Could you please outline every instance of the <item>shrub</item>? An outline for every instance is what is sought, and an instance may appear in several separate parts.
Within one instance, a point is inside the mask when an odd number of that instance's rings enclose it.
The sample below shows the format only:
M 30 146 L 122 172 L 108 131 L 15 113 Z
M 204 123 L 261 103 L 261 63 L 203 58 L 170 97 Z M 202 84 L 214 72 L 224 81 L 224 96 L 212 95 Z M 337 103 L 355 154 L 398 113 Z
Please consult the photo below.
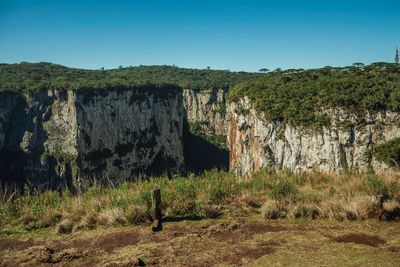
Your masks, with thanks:
M 215 218 L 221 215 L 222 214 L 221 209 L 222 208 L 216 205 L 206 205 L 202 207 L 206 218 Z
M 30 214 L 28 214 L 21 217 L 20 221 L 23 225 L 25 229 L 29 231 L 37 228 L 37 224 L 38 218 Z
M 108 226 L 125 225 L 126 223 L 126 221 L 124 213 L 121 209 L 117 208 L 112 208 L 114 209 L 110 209 L 106 210 L 99 214 L 98 219 L 98 223 L 102 225 Z
M 96 212 L 89 212 L 83 217 L 82 222 L 82 227 L 89 229 L 92 229 L 96 228 L 98 216 Z
M 138 224 L 146 222 L 150 220 L 151 218 L 150 214 L 147 212 L 146 207 L 132 204 L 127 207 L 125 213 L 125 218 L 128 224 Z
M 102 186 L 96 185 L 93 186 L 88 188 L 86 192 L 82 195 L 83 200 L 88 200 L 102 195 L 103 193 L 103 191 L 101 187 Z
M 294 184 L 288 180 L 283 180 L 281 181 L 280 181 L 274 185 L 273 186 L 269 195 L 270 198 L 274 200 L 283 201 L 281 200 L 287 199 L 295 201 L 298 195 L 298 192 Z
M 305 204 L 301 204 L 294 207 L 292 207 L 292 211 L 291 213 L 292 217 L 297 218 L 304 218 L 315 219 L 319 216 L 319 212 L 314 205 L 310 204 L 306 205 Z
M 385 201 L 383 204 L 383 208 L 386 220 L 392 220 L 399 219 L 400 217 L 400 203 L 396 200 L 388 200 L 390 201 Z
M 390 166 L 395 167 L 399 167 L 400 161 L 400 138 L 395 138 L 384 143 L 376 146 L 372 149 L 372 155 L 376 157 L 377 160 L 382 161 L 389 165 Z
M 72 221 L 68 220 L 63 220 L 57 225 L 56 229 L 56 233 L 61 234 L 68 234 L 72 232 L 74 225 L 74 223 Z
M 345 215 L 345 218 L 348 220 L 354 221 L 358 219 L 358 218 L 357 214 L 350 210 L 346 210 L 344 211 Z
M 278 201 L 274 200 L 267 200 L 262 207 L 261 212 L 262 216 L 267 219 L 277 219 L 285 216 L 281 209 Z
M 388 198 L 389 194 L 388 195 L 389 191 L 388 184 L 385 182 L 386 181 L 377 175 L 367 175 L 366 178 L 363 183 L 364 187 L 364 190 L 368 193 L 374 195 L 381 195 L 383 199 L 384 199 Z
M 224 186 L 220 183 L 217 182 L 213 187 L 212 185 L 208 193 L 208 200 L 209 204 L 222 204 L 222 203 L 229 194 L 230 193 L 225 190 L 224 191 Z

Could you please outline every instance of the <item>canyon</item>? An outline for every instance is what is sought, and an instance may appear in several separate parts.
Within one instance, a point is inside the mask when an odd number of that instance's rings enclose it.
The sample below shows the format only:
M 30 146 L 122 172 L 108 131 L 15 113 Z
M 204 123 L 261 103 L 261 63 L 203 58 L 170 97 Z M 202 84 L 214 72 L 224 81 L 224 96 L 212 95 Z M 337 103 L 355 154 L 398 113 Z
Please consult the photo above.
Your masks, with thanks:
M 67 187 L 79 190 L 99 180 L 115 183 L 152 176 L 197 173 L 216 167 L 232 171 L 239 177 L 267 168 L 278 170 L 309 171 L 314 169 L 326 172 L 335 172 L 347 170 L 364 170 L 371 168 L 378 170 L 391 170 L 396 169 L 375 158 L 370 152 L 372 146 L 400 137 L 400 114 L 384 110 L 364 113 L 363 122 L 359 124 L 359 116 L 339 108 L 327 108 L 320 111 L 329 117 L 331 124 L 319 129 L 293 126 L 282 122 L 265 120 L 264 113 L 255 111 L 248 97 L 242 97 L 239 101 L 227 102 L 226 97 L 229 89 L 183 89 L 179 86 L 165 85 L 161 86 L 147 85 L 117 90 L 50 90 L 33 93 L 20 93 L 2 92 L 0 100 L 0 167 L 2 180 L 21 184 L 26 183 L 52 188 Z M 217 147 L 208 141 L 227 137 L 225 149 Z M 192 133 L 194 127 L 202 136 Z

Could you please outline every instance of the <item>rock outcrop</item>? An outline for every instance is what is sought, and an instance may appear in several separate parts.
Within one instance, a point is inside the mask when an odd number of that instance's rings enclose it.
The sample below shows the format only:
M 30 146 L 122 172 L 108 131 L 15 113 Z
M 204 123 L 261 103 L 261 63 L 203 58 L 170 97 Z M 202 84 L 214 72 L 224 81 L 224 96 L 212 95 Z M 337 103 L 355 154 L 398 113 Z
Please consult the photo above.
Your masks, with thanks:
M 230 169 L 238 175 L 245 175 L 266 167 L 281 170 L 287 168 L 294 170 L 305 170 L 318 169 L 325 172 L 338 171 L 346 169 L 365 169 L 371 166 L 375 169 L 383 170 L 390 168 L 385 164 L 374 159 L 369 152 L 372 145 L 379 144 L 391 139 L 400 137 L 400 114 L 387 111 L 381 111 L 365 114 L 361 123 L 356 115 L 340 109 L 328 109 L 320 112 L 327 114 L 331 121 L 331 125 L 320 130 L 313 130 L 302 127 L 294 127 L 277 122 L 265 121 L 263 113 L 258 114 L 252 107 L 249 99 L 244 96 L 240 101 L 228 104 L 227 109 L 229 120 L 228 142 L 230 153 Z
M 225 98 L 227 91 L 222 89 L 199 90 L 183 89 L 183 100 L 185 112 L 185 117 L 190 124 L 198 124 L 206 135 L 224 135 L 226 136 L 228 128 L 228 122 L 226 119 L 226 102 Z
M 157 88 L 139 87 L 126 90 L 94 91 L 50 91 L 32 94 L 1 93 L 0 98 L 0 161 L 1 179 L 19 182 L 28 182 L 34 185 L 44 185 L 53 188 L 64 185 L 77 188 L 88 182 L 88 178 L 95 179 L 108 179 L 115 182 L 134 177 L 139 174 L 161 174 L 180 171 L 184 166 L 182 134 L 183 116 L 183 106 L 181 90 L 175 87 Z
M 229 165 L 229 154 L 227 150 L 226 138 L 228 123 L 226 119 L 226 102 L 225 97 L 228 90 L 218 89 L 201 90 L 183 89 L 184 118 L 185 116 L 183 133 L 184 141 L 184 150 L 186 166 L 186 172 L 201 173 L 205 170 L 216 168 L 227 170 Z

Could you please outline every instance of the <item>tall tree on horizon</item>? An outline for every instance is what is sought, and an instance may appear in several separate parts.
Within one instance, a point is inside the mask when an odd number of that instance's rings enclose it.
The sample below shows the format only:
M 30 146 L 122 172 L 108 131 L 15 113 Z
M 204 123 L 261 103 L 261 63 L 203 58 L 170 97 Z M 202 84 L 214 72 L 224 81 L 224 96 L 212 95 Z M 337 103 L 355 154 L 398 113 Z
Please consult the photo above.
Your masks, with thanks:
M 269 71 L 269 69 L 267 68 L 262 68 L 257 71 L 262 72 L 264 72 L 265 73 Z
M 396 62 L 397 66 L 399 64 L 399 60 L 398 47 L 396 47 L 395 64 Z

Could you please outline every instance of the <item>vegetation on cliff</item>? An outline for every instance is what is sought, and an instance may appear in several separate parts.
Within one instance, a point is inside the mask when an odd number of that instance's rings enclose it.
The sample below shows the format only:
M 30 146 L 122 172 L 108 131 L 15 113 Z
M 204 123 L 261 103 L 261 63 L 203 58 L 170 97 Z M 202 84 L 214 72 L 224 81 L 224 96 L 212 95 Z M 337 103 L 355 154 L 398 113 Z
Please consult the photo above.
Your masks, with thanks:
M 222 150 L 228 150 L 227 143 L 227 137 L 223 135 L 220 135 L 206 134 L 202 126 L 204 126 L 202 125 L 208 126 L 209 123 L 206 121 L 197 121 L 199 122 L 195 122 L 190 125 L 190 133 L 203 139 L 209 143 L 213 144 L 213 145 Z
M 232 72 L 227 70 L 193 69 L 188 69 L 171 66 L 145 66 L 131 67 L 108 70 L 88 70 L 72 68 L 45 62 L 37 63 L 29 63 L 23 62 L 19 64 L 0 64 L 0 92 L 4 91 L 19 92 L 36 92 L 49 89 L 68 90 L 77 90 L 81 89 L 96 90 L 115 88 L 124 88 L 151 83 L 156 85 L 173 84 L 180 87 L 190 89 L 206 89 L 215 88 L 226 89 L 238 83 L 254 78 L 260 77 L 262 74 L 257 73 L 237 72 Z
M 281 121 L 292 125 L 315 126 L 329 125 L 329 118 L 320 112 L 322 108 L 339 107 L 361 115 L 366 111 L 387 110 L 400 111 L 400 67 L 395 64 L 379 62 L 366 66 L 359 63 L 349 67 L 325 67 L 320 69 L 302 70 L 288 70 L 284 71 L 278 70 L 270 72 L 261 78 L 244 82 L 236 86 L 229 92 L 227 98 L 229 102 L 238 101 L 241 97 L 248 96 L 256 110 L 264 113 L 267 119 L 273 121 Z
M 400 166 L 400 138 L 397 138 L 390 140 L 382 144 L 374 146 L 372 150 L 372 154 L 377 160 L 385 162 L 385 163 L 391 167 L 394 167 L 399 168 Z

